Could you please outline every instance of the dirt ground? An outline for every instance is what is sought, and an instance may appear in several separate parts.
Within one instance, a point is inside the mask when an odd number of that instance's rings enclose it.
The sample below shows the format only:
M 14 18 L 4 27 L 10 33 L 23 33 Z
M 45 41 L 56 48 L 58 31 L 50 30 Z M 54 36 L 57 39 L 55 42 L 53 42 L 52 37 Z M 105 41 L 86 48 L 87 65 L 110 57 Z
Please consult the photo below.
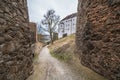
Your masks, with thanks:
M 49 52 L 49 49 L 46 47 L 44 47 L 40 53 L 37 59 L 35 65 L 34 63 L 35 67 L 34 65 L 34 71 L 33 75 L 32 75 L 27 79 L 30 80 L 83 80 L 85 79 L 81 79 L 81 77 L 70 70 L 72 69 L 68 68 L 70 67 L 68 66 L 52 56 L 51 55 Z
M 39 55 L 35 57 L 34 62 L 34 71 L 33 75 L 32 75 L 27 79 L 30 80 L 108 80 L 106 79 L 93 71 L 86 67 L 81 64 L 80 61 L 79 56 L 78 56 L 74 54 L 75 46 L 75 35 L 71 35 L 71 36 L 55 41 L 53 45 L 48 45 L 49 49 L 46 47 L 42 48 L 42 50 L 38 53 L 40 53 Z M 49 53 L 52 51 L 56 52 L 54 54 L 53 52 L 54 56 L 51 54 Z
M 53 45 L 49 45 L 49 49 L 51 50 L 53 56 L 64 62 L 70 67 L 73 72 L 74 70 L 74 73 L 76 73 L 81 76 L 82 76 L 82 79 L 87 80 L 108 80 L 106 79 L 100 75 L 88 68 L 84 66 L 80 63 L 80 56 L 78 56 L 75 52 L 75 34 L 74 34 L 72 35 L 71 35 L 62 39 L 55 41 Z

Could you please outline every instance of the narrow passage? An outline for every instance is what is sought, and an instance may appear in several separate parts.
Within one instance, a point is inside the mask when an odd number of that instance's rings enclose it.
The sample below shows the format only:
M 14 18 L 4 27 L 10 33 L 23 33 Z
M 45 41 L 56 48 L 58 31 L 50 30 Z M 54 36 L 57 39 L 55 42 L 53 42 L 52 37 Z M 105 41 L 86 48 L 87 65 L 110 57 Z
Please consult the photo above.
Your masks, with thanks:
M 55 58 L 51 56 L 51 55 L 48 48 L 46 47 L 44 47 L 40 53 L 38 60 L 39 66 L 38 64 L 35 70 L 35 73 L 27 80 L 83 80 L 81 79 L 80 78 L 80 77 L 73 73 L 67 65 L 66 67 L 66 65 Z

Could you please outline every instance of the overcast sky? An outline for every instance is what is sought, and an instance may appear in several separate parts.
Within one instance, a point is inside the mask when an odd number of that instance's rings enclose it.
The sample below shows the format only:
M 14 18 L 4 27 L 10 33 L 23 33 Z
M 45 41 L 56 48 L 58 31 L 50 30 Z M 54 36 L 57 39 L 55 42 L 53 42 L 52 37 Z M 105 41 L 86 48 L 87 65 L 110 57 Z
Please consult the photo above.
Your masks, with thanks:
M 46 10 L 53 9 L 55 10 L 57 15 L 60 15 L 61 19 L 70 14 L 73 13 L 77 12 L 77 6 L 78 0 L 27 0 L 28 2 L 29 17 L 31 22 L 40 22 L 41 20 L 42 18 L 43 20 L 43 15 L 48 11 Z

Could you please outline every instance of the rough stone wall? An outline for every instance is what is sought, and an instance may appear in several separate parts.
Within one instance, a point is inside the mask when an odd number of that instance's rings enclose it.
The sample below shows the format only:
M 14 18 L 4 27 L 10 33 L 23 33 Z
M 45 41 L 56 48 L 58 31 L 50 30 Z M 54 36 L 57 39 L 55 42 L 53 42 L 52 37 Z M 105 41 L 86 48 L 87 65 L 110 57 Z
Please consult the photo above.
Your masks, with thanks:
M 27 4 L 27 0 L 0 0 L 0 80 L 24 80 L 31 74 L 32 70 L 32 54 L 33 54 L 30 48 L 31 48 L 32 41 L 31 40 L 31 35 L 30 30 L 28 26 L 29 18 L 28 20 Z
M 30 29 L 32 33 L 32 41 L 36 42 L 37 40 L 37 33 L 36 29 L 37 31 L 37 27 L 36 23 L 32 22 L 30 22 L 29 25 Z
M 79 2 L 78 7 L 78 11 L 77 26 L 76 39 L 77 53 L 80 55 L 81 61 L 82 64 L 90 68 L 100 74 L 104 76 L 110 80 L 120 80 L 120 0 L 78 0 Z

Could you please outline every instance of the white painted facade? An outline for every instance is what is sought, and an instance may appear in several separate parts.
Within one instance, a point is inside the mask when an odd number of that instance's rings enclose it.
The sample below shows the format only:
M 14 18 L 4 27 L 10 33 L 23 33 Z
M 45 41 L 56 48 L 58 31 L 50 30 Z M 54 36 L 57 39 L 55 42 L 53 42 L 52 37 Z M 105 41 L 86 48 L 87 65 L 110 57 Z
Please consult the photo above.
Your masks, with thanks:
M 76 14 L 77 13 L 69 15 L 62 20 L 60 22 L 58 25 L 58 38 L 62 38 L 63 36 L 63 34 L 67 34 L 67 36 L 68 36 L 76 32 L 76 17 L 77 19 Z

